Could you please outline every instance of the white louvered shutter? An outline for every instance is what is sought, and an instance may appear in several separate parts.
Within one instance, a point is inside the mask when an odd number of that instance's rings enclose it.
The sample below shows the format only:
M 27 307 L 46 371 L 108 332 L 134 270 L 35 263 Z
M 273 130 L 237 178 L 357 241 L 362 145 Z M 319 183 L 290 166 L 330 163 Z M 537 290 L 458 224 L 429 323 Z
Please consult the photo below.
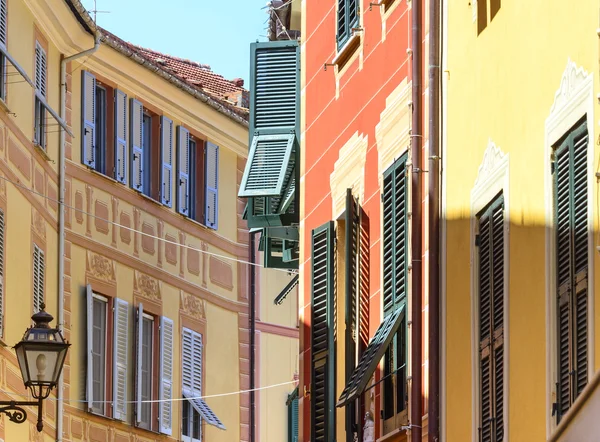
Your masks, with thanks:
M 0 0 L 0 44 L 6 49 L 7 41 L 7 0 Z
M 128 340 L 129 304 L 125 301 L 121 299 L 115 299 L 114 318 L 113 369 L 113 418 L 123 421 L 127 420 L 127 356 L 129 351 Z
M 5 216 L 3 211 L 0 211 L 0 337 L 4 336 L 3 329 L 4 331 L 4 278 L 5 270 L 4 266 L 5 262 L 5 257 L 4 253 L 5 249 Z
M 206 226 L 216 230 L 218 225 L 218 178 L 219 156 L 219 147 L 210 142 L 207 142 L 206 149 L 206 159 L 205 164 L 206 170 L 205 175 L 206 179 L 205 218 L 205 224 Z
M 46 97 L 47 70 L 47 56 L 46 52 L 40 44 L 36 41 L 36 61 L 35 80 L 35 84 L 36 88 L 41 94 L 45 99 Z
M 136 407 L 135 420 L 138 425 L 141 422 L 142 414 L 142 361 L 143 361 L 142 354 L 143 344 L 142 346 L 143 338 L 143 306 L 141 302 L 138 307 L 137 314 L 136 343 L 136 360 L 135 393 L 136 397 L 135 402 Z
M 181 126 L 178 126 L 177 140 L 178 138 L 177 147 L 178 178 L 177 189 L 177 198 L 178 212 L 188 217 L 190 213 L 190 159 L 190 135 L 188 130 Z
M 127 95 L 122 91 L 117 89 L 115 92 L 115 156 L 116 160 L 115 165 L 115 176 L 116 180 L 127 185 L 128 160 L 127 149 L 127 131 L 128 127 L 127 110 Z
M 173 323 L 172 319 L 161 317 L 160 340 L 160 358 L 159 398 L 162 402 L 159 403 L 159 420 L 160 432 L 168 435 L 172 435 L 172 417 L 173 379 L 173 347 L 174 343 Z
M 96 79 L 94 75 L 86 71 L 82 71 L 82 138 L 82 163 L 91 168 L 95 167 L 96 158 L 95 151 L 95 133 L 96 129 L 95 124 L 95 112 L 96 104 L 95 100 L 96 94 Z
M 173 122 L 168 118 L 163 116 L 161 119 L 161 154 L 162 158 L 161 181 L 162 179 L 161 196 L 162 204 L 171 207 L 172 205 L 173 157 Z
M 131 172 L 130 179 L 132 188 L 140 192 L 144 192 L 143 173 L 144 175 L 143 164 L 144 153 L 143 146 L 143 107 L 142 103 L 134 99 L 130 99 L 130 117 L 131 115 L 130 130 L 131 158 Z
M 41 306 L 44 301 L 44 284 L 45 262 L 45 256 L 43 251 L 36 245 L 34 245 L 33 262 L 33 309 L 35 314 L 41 310 Z
M 193 390 L 193 368 L 192 364 L 193 356 L 193 346 L 194 344 L 193 333 L 189 330 L 184 327 L 182 337 L 182 388 L 189 391 Z
M 87 354 L 86 389 L 86 396 L 88 411 L 92 411 L 93 405 L 93 293 L 91 285 L 87 285 L 86 290 L 86 307 L 87 319 L 86 326 L 87 336 Z
M 195 396 L 202 396 L 202 336 L 197 333 L 193 333 L 193 355 L 192 359 L 193 373 L 193 383 L 192 385 Z

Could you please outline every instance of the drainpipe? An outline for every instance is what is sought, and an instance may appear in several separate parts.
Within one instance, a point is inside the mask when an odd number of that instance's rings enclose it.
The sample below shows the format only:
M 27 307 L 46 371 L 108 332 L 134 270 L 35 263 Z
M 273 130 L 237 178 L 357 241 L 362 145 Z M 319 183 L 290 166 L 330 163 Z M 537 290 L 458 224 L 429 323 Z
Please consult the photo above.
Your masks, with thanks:
M 411 161 L 412 165 L 410 176 L 412 186 L 411 213 L 411 264 L 412 268 L 411 313 L 411 389 L 410 430 L 412 442 L 422 442 L 422 336 L 422 192 L 422 146 L 423 140 L 422 107 L 422 37 L 422 0 L 412 0 L 412 100 Z
M 429 375 L 428 420 L 428 442 L 439 442 L 440 345 L 440 285 L 439 281 L 440 267 L 439 252 L 440 230 L 439 226 L 440 206 L 440 95 L 440 0 L 429 0 L 429 147 L 428 200 L 429 214 L 428 225 L 429 231 Z
M 255 362 L 256 358 L 255 353 L 255 326 L 256 318 L 255 314 L 256 302 L 256 266 L 251 265 L 250 274 L 250 313 L 249 317 L 250 325 L 250 442 L 255 442 L 256 438 L 256 434 L 255 421 L 256 417 L 255 406 Z M 250 232 L 250 262 L 254 264 L 256 259 L 255 238 L 256 232 Z
M 59 150 L 59 204 L 58 249 L 58 328 L 63 332 L 64 320 L 64 282 L 65 228 L 64 208 L 65 194 L 65 131 L 60 129 Z M 67 63 L 78 58 L 91 54 L 98 50 L 100 44 L 99 33 L 96 37 L 94 47 L 87 50 L 62 59 L 60 69 L 60 117 L 66 121 L 66 94 L 67 90 L 66 79 L 66 69 Z M 63 377 L 62 372 L 58 382 L 57 395 L 56 441 L 61 442 L 63 431 L 63 415 L 64 411 L 63 396 Z

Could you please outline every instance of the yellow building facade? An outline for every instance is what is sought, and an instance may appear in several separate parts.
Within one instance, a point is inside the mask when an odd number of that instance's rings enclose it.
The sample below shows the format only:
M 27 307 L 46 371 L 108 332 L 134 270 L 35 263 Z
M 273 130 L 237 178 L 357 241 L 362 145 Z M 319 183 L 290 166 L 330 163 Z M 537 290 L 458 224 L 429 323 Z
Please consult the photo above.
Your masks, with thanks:
M 71 344 L 63 374 L 62 406 L 55 392 L 44 405 L 44 432 L 35 431 L 35 410 L 30 410 L 28 423 L 19 425 L 0 419 L 0 440 L 124 441 L 134 440 L 232 441 L 251 440 L 251 404 L 250 389 L 253 364 L 255 387 L 278 385 L 255 394 L 256 407 L 271 420 L 256 424 L 256 440 L 283 440 L 287 434 L 287 395 L 293 391 L 298 359 L 297 298 L 295 287 L 281 307 L 271 302 L 292 277 L 284 272 L 272 273 L 247 264 L 250 258 L 248 230 L 242 216 L 244 202 L 236 197 L 247 155 L 247 112 L 241 87 L 219 96 L 178 75 L 169 63 L 181 62 L 131 45 L 95 26 L 78 0 L 1 0 L 0 5 L 0 47 L 5 67 L 0 108 L 0 227 L 2 238 L 2 345 L 0 349 L 0 394 L 5 401 L 26 395 L 12 346 L 19 341 L 33 314 L 43 302 Z M 251 361 L 250 302 L 253 287 L 256 298 L 255 361 Z M 250 287 L 252 268 L 258 283 Z M 64 203 L 64 220 L 60 215 L 61 199 Z
M 443 75 L 444 99 L 442 237 L 443 304 L 442 309 L 442 441 L 491 441 L 596 440 L 598 423 L 588 417 L 598 395 L 593 392 L 598 364 L 599 277 L 598 256 L 598 99 L 598 1 L 580 0 L 575 8 L 559 1 L 525 3 L 478 0 L 461 6 L 444 2 Z M 585 425 L 574 430 L 573 422 Z

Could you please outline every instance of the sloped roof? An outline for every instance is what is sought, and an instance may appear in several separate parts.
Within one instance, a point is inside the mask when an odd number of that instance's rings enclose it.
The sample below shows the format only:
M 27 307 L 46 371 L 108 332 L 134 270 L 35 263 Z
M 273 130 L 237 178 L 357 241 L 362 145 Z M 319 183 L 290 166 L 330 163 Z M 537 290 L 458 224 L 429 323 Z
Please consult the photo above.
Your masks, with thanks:
M 113 49 L 127 56 L 213 108 L 247 127 L 249 118 L 248 101 L 248 92 L 233 81 L 226 80 L 221 76 L 212 72 L 208 66 L 145 49 L 125 41 L 108 31 L 96 25 L 83 6 L 80 0 L 65 0 L 83 27 Z

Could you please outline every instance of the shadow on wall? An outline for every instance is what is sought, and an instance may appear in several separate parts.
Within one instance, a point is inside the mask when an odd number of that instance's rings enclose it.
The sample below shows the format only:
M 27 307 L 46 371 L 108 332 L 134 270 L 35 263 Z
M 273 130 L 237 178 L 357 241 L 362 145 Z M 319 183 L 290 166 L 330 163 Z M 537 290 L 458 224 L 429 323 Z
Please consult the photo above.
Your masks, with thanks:
M 477 30 L 478 36 L 495 17 L 499 11 L 501 7 L 501 0 L 471 0 L 477 2 Z M 488 14 L 488 9 L 489 11 L 489 17 Z

